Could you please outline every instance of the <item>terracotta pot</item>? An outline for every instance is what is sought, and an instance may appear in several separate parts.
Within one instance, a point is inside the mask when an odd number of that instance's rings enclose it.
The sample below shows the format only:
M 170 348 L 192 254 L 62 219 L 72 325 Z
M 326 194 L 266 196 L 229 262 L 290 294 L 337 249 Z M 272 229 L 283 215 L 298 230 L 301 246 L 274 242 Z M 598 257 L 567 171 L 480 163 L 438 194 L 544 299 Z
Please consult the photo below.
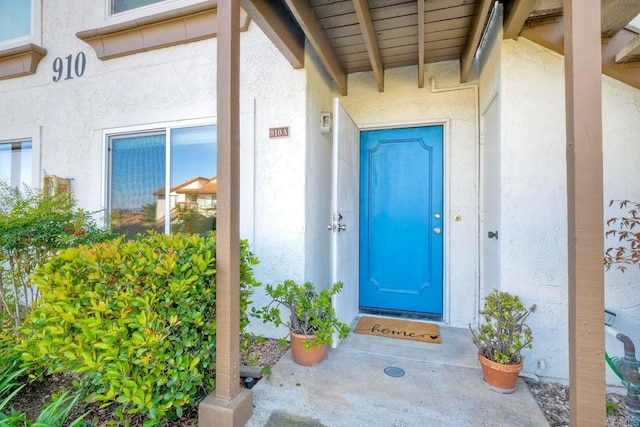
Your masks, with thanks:
M 294 360 L 299 364 L 306 366 L 310 366 L 318 364 L 324 358 L 326 351 L 326 343 L 318 346 L 313 346 L 308 349 L 305 348 L 304 343 L 307 341 L 313 341 L 316 339 L 315 335 L 308 336 L 291 332 L 290 337 L 290 344 Z
M 523 361 L 516 365 L 501 364 L 490 360 L 478 353 L 478 358 L 482 366 L 484 383 L 490 389 L 500 393 L 511 393 L 515 391 L 517 382 L 518 376 L 523 367 Z

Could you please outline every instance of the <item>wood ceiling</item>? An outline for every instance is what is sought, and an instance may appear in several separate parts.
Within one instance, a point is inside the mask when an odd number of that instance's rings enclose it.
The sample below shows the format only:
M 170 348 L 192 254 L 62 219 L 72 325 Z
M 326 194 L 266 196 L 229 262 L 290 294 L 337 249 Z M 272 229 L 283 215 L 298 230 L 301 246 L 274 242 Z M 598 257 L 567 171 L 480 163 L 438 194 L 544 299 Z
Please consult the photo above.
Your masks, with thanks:
M 304 37 L 308 40 L 341 93 L 347 95 L 347 73 L 372 71 L 379 90 L 384 91 L 384 69 L 412 65 L 418 65 L 417 79 L 419 88 L 424 85 L 424 64 L 459 59 L 461 83 L 466 81 L 495 0 L 242 0 L 242 6 L 296 69 L 304 65 Z M 504 0 L 505 8 L 504 38 L 516 38 L 527 26 L 550 23 L 544 18 L 562 16 L 561 0 Z M 622 28 L 640 12 L 640 0 L 602 0 L 603 34 L 608 31 L 607 37 L 614 37 Z
M 383 67 L 388 68 L 409 65 L 415 65 L 418 61 L 418 27 L 423 26 L 424 56 L 426 62 L 436 62 L 454 59 L 459 59 L 464 48 L 476 5 L 476 0 L 438 0 L 422 3 L 424 16 L 421 23 L 418 14 L 418 2 L 402 0 L 373 0 L 369 2 L 369 8 L 361 8 L 362 3 L 349 0 L 330 2 L 326 0 L 312 0 L 313 9 L 347 73 L 372 70 L 364 34 L 361 29 L 359 17 L 369 15 L 373 33 L 379 52 Z

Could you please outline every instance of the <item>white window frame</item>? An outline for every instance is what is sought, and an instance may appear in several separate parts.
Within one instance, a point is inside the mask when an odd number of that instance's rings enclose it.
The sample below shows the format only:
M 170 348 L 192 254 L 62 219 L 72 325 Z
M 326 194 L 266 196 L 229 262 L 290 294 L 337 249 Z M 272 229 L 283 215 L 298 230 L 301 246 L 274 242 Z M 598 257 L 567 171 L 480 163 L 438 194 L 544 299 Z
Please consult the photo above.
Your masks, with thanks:
M 42 0 L 31 0 L 31 31 L 29 35 L 19 37 L 2 41 L 0 41 L 0 51 L 10 49 L 29 44 L 34 44 L 42 47 Z
M 41 166 L 41 154 L 40 150 L 41 144 L 41 127 L 37 127 L 10 129 L 4 129 L 0 130 L 0 144 L 25 141 L 31 141 L 32 146 L 31 150 L 32 158 L 32 173 L 30 187 L 39 189 L 42 188 L 41 173 L 40 164 Z
M 110 25 L 130 21 L 144 17 L 170 11 L 179 8 L 189 6 L 207 1 L 208 0 L 165 0 L 155 3 L 115 14 L 111 13 L 111 6 L 112 0 L 100 0 L 104 2 L 105 12 L 105 24 Z

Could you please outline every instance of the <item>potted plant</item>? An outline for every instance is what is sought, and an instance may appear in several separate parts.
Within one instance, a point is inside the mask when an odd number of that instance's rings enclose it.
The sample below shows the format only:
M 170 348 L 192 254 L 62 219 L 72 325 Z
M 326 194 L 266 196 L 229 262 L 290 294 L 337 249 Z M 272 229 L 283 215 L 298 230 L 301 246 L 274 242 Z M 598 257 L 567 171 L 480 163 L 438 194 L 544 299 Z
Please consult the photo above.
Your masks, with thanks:
M 292 354 L 297 363 L 308 366 L 317 364 L 324 358 L 327 344 L 333 344 L 333 331 L 337 332 L 340 339 L 346 338 L 351 330 L 346 324 L 339 321 L 332 305 L 332 296 L 340 292 L 343 286 L 342 282 L 337 282 L 329 289 L 317 291 L 312 283 L 308 282 L 301 285 L 292 280 L 287 280 L 275 286 L 269 285 L 265 286 L 265 292 L 273 300 L 259 311 L 259 316 L 266 322 L 273 322 L 276 326 L 285 325 L 289 328 Z M 283 312 L 280 307 L 285 307 L 289 312 Z
M 536 305 L 526 308 L 519 297 L 495 289 L 485 298 L 484 307 L 479 313 L 484 319 L 477 330 L 470 327 L 473 343 L 478 347 L 478 357 L 482 366 L 484 383 L 491 389 L 503 393 L 510 393 L 514 391 L 519 373 L 522 369 L 523 361 L 522 350 L 526 348 L 531 349 L 533 337 L 531 329 L 526 323 L 528 316 L 536 310 Z

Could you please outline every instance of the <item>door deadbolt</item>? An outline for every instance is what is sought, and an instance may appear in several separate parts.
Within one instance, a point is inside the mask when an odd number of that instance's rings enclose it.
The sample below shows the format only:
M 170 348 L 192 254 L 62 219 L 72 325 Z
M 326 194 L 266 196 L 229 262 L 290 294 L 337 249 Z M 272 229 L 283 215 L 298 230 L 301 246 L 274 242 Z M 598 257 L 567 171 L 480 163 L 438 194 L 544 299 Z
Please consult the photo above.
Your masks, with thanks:
M 436 213 L 435 215 L 434 213 L 434 217 L 435 219 L 439 219 L 441 218 L 441 214 L 440 213 Z

